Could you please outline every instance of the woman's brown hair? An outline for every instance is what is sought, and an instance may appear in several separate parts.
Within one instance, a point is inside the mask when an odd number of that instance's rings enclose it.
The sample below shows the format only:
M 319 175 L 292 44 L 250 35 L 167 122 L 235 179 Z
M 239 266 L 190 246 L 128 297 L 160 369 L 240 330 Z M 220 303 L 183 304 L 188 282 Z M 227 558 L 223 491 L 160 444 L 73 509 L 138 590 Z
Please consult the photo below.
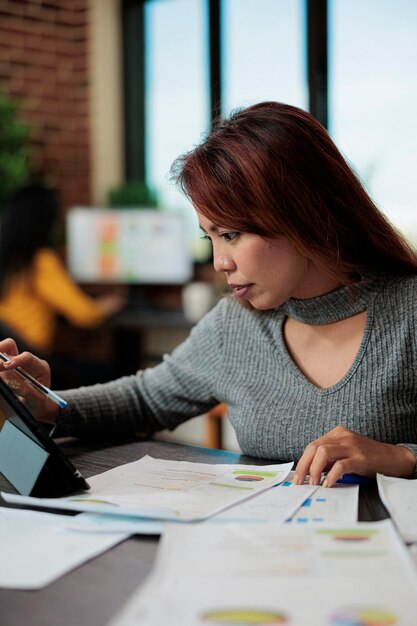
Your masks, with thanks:
M 289 239 L 299 252 L 323 267 L 342 283 L 347 282 L 346 276 L 370 270 L 404 273 L 417 273 L 417 255 L 376 206 L 323 127 L 307 112 L 289 105 L 273 102 L 263 102 L 235 112 L 229 119 L 219 121 L 201 144 L 175 161 L 172 168 L 173 177 L 197 210 L 216 225 L 268 237 L 283 235 Z

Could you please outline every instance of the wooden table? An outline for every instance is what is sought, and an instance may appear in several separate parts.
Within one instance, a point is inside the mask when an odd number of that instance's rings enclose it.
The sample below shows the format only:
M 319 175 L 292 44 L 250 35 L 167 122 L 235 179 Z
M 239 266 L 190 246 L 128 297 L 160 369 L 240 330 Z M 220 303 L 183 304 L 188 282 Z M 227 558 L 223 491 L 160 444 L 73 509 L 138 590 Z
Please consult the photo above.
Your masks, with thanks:
M 128 539 L 107 552 L 67 574 L 41 591 L 15 591 L 0 589 L 0 626 L 104 626 L 143 581 L 151 569 L 158 543 L 158 536 L 136 536 Z M 259 463 L 259 460 L 230 452 L 149 440 L 136 440 L 127 442 L 98 443 L 87 445 L 72 441 L 61 443 L 62 447 L 78 468 L 87 478 L 122 464 L 136 460 L 147 454 L 159 458 L 210 463 Z M 359 520 L 366 521 L 385 519 L 388 515 L 379 499 L 376 483 L 360 486 Z M 0 489 L 4 491 L 12 490 L 5 479 L 0 475 Z M 278 461 L 265 460 L 265 464 Z M 7 537 L 1 537 L 0 541 L 6 541 Z

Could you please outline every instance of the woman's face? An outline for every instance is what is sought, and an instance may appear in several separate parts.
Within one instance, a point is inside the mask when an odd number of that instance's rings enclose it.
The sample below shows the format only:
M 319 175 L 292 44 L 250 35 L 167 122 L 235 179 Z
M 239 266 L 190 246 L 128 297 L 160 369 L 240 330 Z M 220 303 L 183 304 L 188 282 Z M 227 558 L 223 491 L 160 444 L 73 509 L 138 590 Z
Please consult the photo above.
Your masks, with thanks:
M 326 275 L 309 259 L 298 252 L 285 236 L 266 238 L 259 235 L 239 232 L 216 225 L 197 211 L 201 229 L 212 240 L 215 270 L 226 275 L 228 284 L 236 298 L 249 301 L 255 309 L 264 310 L 277 307 L 291 297 L 301 299 L 314 297 L 330 291 L 338 286 L 333 279 Z

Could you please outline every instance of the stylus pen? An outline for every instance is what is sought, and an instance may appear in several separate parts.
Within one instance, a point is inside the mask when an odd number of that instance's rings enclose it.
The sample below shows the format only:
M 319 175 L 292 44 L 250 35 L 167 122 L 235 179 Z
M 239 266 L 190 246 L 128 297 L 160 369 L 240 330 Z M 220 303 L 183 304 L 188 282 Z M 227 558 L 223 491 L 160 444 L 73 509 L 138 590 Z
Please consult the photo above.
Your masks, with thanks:
M 39 382 L 34 377 L 21 367 L 17 367 L 14 371 L 22 377 L 31 383 L 34 387 L 45 395 L 62 408 L 65 408 L 68 403 L 57 394 L 50 389 Z M 0 358 L 5 362 L 10 361 L 10 358 L 5 355 L 5 354 L 0 352 Z
M 373 482 L 374 481 L 370 478 L 356 474 L 355 474 L 348 473 L 343 475 L 340 479 L 336 481 L 337 483 L 346 484 L 369 484 Z

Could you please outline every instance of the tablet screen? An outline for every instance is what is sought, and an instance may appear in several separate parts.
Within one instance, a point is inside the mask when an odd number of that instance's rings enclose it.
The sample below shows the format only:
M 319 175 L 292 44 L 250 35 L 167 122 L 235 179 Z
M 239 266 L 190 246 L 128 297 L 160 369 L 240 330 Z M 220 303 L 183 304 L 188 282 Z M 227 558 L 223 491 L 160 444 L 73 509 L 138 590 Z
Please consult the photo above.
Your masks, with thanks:
M 5 476 L 18 492 L 24 495 L 29 495 L 32 491 L 48 458 L 49 454 L 29 436 L 14 425 L 12 421 L 7 420 L 3 426 L 0 439 L 0 472 Z
M 24 495 L 35 495 L 44 497 L 66 495 L 78 490 L 84 490 L 90 488 L 85 480 L 42 427 L 0 379 L 0 471 L 15 488 L 18 492 Z

